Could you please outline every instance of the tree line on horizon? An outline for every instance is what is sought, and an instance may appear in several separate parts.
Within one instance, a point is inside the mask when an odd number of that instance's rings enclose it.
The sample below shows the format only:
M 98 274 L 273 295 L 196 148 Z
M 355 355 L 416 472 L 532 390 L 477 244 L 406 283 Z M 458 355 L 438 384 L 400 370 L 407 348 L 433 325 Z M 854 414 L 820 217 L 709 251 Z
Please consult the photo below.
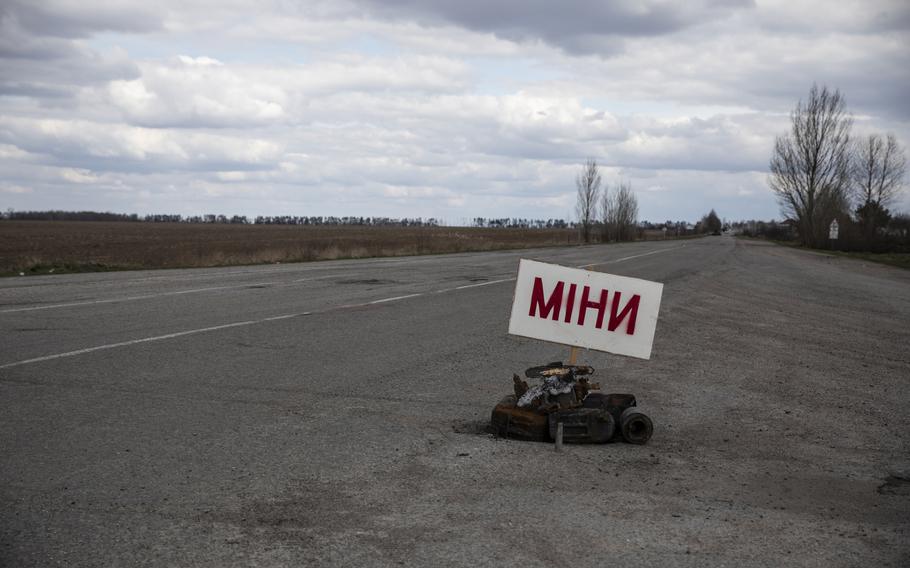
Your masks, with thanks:
M 175 214 L 152 214 L 144 215 L 107 212 L 50 210 L 46 211 L 16 211 L 9 208 L 0 218 L 6 220 L 79 221 L 126 222 L 157 223 L 287 225 L 314 226 L 368 226 L 425 227 L 445 226 L 443 222 L 435 218 L 400 218 L 353 216 L 258 216 L 251 218 L 241 215 L 228 216 L 211 214 L 190 216 Z M 573 223 L 559 219 L 496 218 L 474 217 L 470 222 L 470 226 L 484 228 L 562 229 L 575 227 Z
M 16 211 L 9 209 L 0 218 L 7 220 L 82 221 L 157 223 L 269 225 L 288 225 L 339 226 L 343 225 L 358 226 L 436 227 L 441 225 L 437 219 L 372 217 L 347 216 L 343 217 L 327 216 L 258 216 L 251 218 L 241 215 L 226 216 L 213 214 L 186 216 L 175 214 L 152 214 L 144 215 L 89 211 L 65 211 L 61 210 L 39 211 Z
M 9 209 L 0 215 L 0 220 L 122 222 L 149 223 L 227 224 L 256 225 L 342 226 L 440 227 L 446 225 L 435 218 L 413 218 L 309 216 L 258 216 L 253 218 L 237 215 L 230 216 L 213 214 L 190 216 L 175 214 L 154 214 L 144 215 L 107 212 L 50 210 L 46 211 L 17 211 Z M 556 219 L 497 218 L 474 217 L 468 226 L 480 228 L 541 229 L 575 229 L 580 227 L 580 223 Z M 642 221 L 636 223 L 635 230 L 659 230 L 666 229 L 668 234 L 679 236 L 693 233 L 700 225 L 680 220 L 676 221 L 669 220 L 661 223 Z

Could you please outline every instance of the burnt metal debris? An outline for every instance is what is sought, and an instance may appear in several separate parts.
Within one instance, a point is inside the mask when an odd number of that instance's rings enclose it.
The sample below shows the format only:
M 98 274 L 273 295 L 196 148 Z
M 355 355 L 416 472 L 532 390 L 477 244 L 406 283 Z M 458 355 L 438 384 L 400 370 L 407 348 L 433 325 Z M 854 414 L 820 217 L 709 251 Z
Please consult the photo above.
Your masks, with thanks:
M 653 434 L 653 424 L 650 418 L 638 408 L 635 396 L 630 394 L 605 394 L 598 391 L 601 385 L 590 381 L 588 377 L 594 374 L 594 368 L 587 366 L 563 365 L 560 361 L 530 368 L 525 371 L 525 378 L 541 380 L 539 385 L 531 386 L 517 374 L 513 376 L 514 394 L 504 398 L 493 408 L 491 422 L 494 431 L 500 436 L 533 441 L 550 441 L 555 439 L 559 423 L 563 425 L 563 441 L 567 443 L 602 443 L 621 440 L 634 444 L 646 444 Z

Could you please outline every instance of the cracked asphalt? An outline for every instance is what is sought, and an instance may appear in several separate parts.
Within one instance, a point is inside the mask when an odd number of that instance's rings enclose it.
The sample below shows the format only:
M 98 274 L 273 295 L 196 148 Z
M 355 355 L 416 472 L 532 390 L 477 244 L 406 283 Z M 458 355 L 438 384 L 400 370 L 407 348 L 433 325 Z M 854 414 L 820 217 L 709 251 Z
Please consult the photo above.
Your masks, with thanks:
M 907 566 L 910 558 L 910 271 L 725 236 L 698 240 L 233 268 L 70 275 L 0 279 L 0 566 L 524 566 Z M 663 282 L 664 294 L 651 361 L 583 351 L 580 362 L 594 366 L 604 391 L 634 393 L 656 424 L 649 445 L 553 446 L 495 438 L 484 431 L 492 408 L 511 388 L 511 373 L 567 356 L 568 348 L 506 334 L 518 258 L 530 258 Z

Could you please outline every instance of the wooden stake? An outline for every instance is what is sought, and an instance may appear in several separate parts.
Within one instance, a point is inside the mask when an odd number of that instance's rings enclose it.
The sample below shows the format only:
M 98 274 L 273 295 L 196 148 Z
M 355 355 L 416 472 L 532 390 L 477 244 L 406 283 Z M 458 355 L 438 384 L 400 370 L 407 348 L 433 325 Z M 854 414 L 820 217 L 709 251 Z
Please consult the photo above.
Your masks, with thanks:
M 558 452 L 562 451 L 564 430 L 564 426 L 562 422 L 557 423 L 557 429 L 555 441 L 555 451 Z
M 577 347 L 571 347 L 569 359 L 568 364 L 573 366 L 576 365 L 579 351 L 580 349 Z

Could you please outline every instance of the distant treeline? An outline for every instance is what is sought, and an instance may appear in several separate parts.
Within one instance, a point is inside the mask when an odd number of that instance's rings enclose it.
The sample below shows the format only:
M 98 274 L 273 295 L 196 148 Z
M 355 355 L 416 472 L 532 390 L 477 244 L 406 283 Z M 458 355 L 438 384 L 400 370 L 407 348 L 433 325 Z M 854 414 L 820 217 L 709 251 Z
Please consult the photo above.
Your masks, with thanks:
M 162 214 L 143 215 L 88 211 L 20 211 L 8 210 L 1 218 L 9 220 L 84 221 L 167 223 L 232 224 L 331 226 L 383 226 L 406 227 L 437 227 L 442 224 L 438 219 L 373 217 L 353 216 L 338 217 L 334 216 L 258 216 L 252 219 L 246 216 L 235 215 L 231 216 L 210 214 L 193 216 Z M 511 218 L 489 219 L 478 217 L 472 220 L 472 226 L 486 228 L 519 228 L 560 229 L 571 228 L 576 225 L 561 219 L 527 219 Z
M 306 225 L 321 225 L 338 226 L 342 225 L 361 226 L 435 227 L 440 225 L 438 219 L 373 217 L 297 216 L 258 216 L 252 219 L 246 216 L 236 215 L 231 216 L 210 214 L 191 216 L 185 216 L 177 214 L 155 214 L 145 215 L 87 211 L 17 211 L 9 210 L 1 216 L 7 220 L 83 221 L 128 222 L 163 223 L 218 224 Z
M 347 216 L 259 216 L 252 218 L 239 215 L 228 216 L 211 214 L 191 216 L 175 214 L 154 214 L 144 215 L 89 211 L 17 211 L 10 209 L 0 215 L 1 220 L 58 221 L 88 221 L 154 223 L 289 225 L 314 226 L 377 226 L 400 227 L 438 227 L 444 224 L 436 218 L 402 218 Z M 574 229 L 580 227 L 577 222 L 559 219 L 493 218 L 476 217 L 470 220 L 470 226 L 481 228 L 538 229 Z M 663 223 L 639 222 L 637 228 L 639 233 L 649 230 L 661 230 L 668 236 L 682 236 L 700 232 L 698 223 L 694 225 L 683 221 L 668 221 Z
M 505 218 L 489 219 L 481 217 L 477 217 L 471 220 L 471 225 L 475 227 L 488 228 L 525 228 L 546 229 L 557 228 L 561 229 L 574 227 L 576 223 L 570 223 L 561 219 L 531 219 Z
M 512 228 L 535 229 L 556 229 L 579 228 L 580 224 L 574 221 L 570 222 L 560 219 L 537 219 L 505 218 L 489 219 L 481 217 L 477 217 L 471 220 L 471 226 L 486 228 Z M 698 224 L 694 225 L 685 221 L 673 221 L 669 220 L 663 223 L 656 223 L 645 221 L 639 221 L 635 226 L 639 232 L 647 230 L 666 230 L 667 234 L 677 236 L 690 235 L 701 231 Z M 602 228 L 602 221 L 596 220 L 590 224 L 595 228 Z
M 2 214 L 2 219 L 7 220 L 39 220 L 62 221 L 126 221 L 137 222 L 145 220 L 134 214 L 123 214 L 107 212 L 81 211 L 76 212 L 55 210 L 49 211 L 15 211 L 11 209 Z

